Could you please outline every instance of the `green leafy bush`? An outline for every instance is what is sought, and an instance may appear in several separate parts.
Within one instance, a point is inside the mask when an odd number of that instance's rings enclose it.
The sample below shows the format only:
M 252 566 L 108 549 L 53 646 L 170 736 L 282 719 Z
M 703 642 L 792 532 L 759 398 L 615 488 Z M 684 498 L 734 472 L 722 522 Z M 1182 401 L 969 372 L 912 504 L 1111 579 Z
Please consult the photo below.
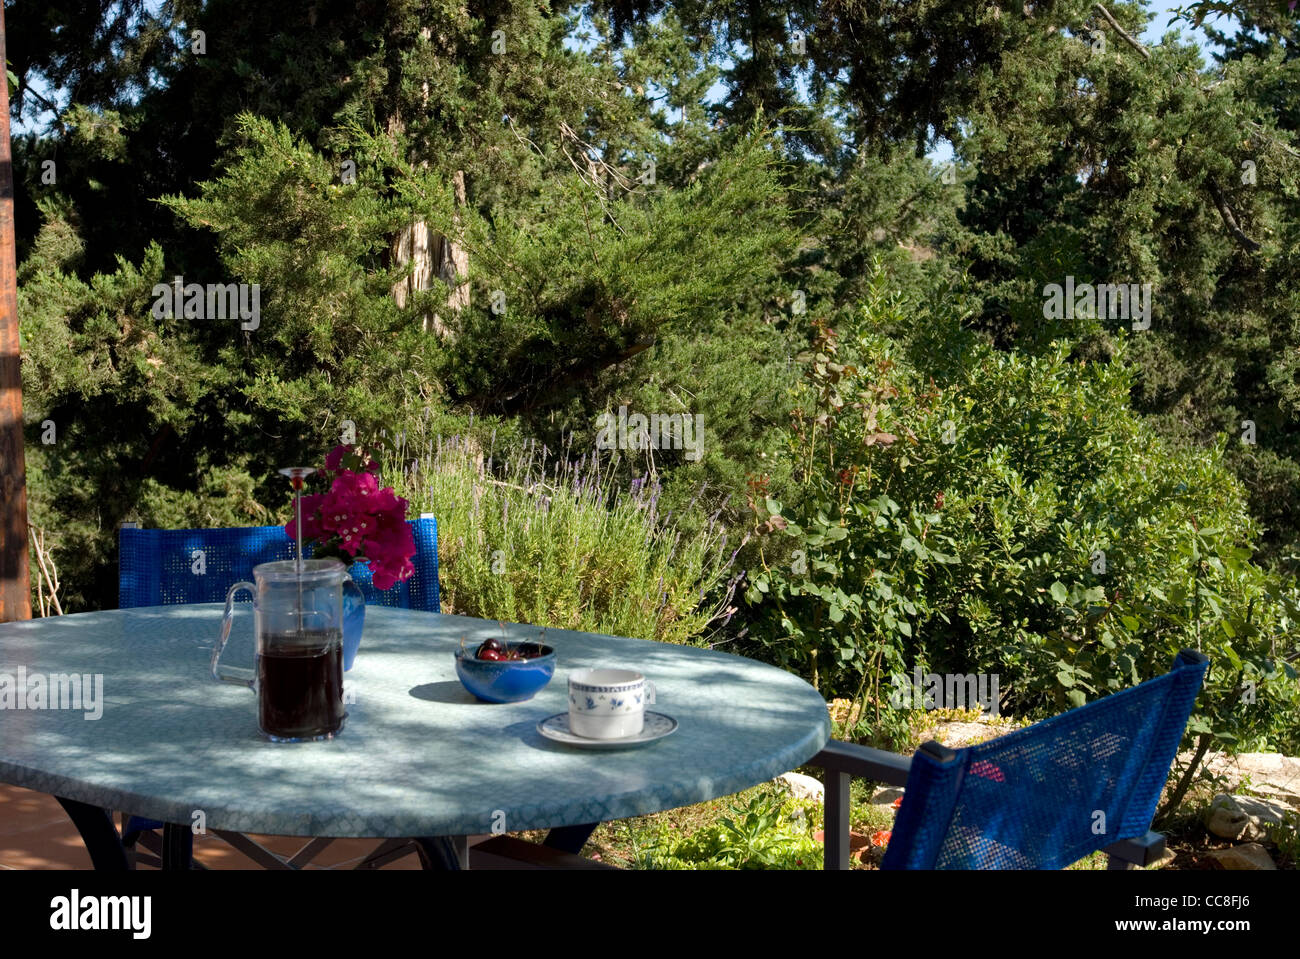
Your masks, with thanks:
M 745 595 L 759 610 L 752 637 L 766 654 L 811 676 L 827 695 L 853 695 L 885 740 L 904 736 L 905 719 L 888 705 L 890 677 L 921 667 L 930 672 L 997 675 L 1002 709 L 1026 716 L 1048 716 L 1165 671 L 1179 648 L 1200 648 L 1213 662 L 1190 727 L 1231 748 L 1295 748 L 1300 730 L 1296 673 L 1285 657 L 1296 654 L 1298 616 L 1295 586 L 1271 576 L 1250 561 L 1256 533 L 1240 485 L 1223 465 L 1223 444 L 1210 450 L 1176 448 L 1157 436 L 1129 407 L 1130 372 L 1120 351 L 1111 363 L 1081 362 L 1062 341 L 1040 356 L 1001 353 L 961 328 L 958 294 L 924 300 L 887 292 L 879 276 L 857 324 L 841 334 L 822 328 L 809 355 L 786 452 L 804 483 L 802 499 L 787 505 L 762 496 L 762 478 L 752 481 L 751 499 L 768 542 Z
M 509 453 L 485 449 L 470 437 L 429 440 L 416 458 L 402 448 L 392 454 L 383 474 L 417 511 L 432 511 L 438 519 L 440 574 L 444 612 L 678 643 L 701 642 L 710 624 L 729 614 L 733 583 L 728 574 L 739 542 L 713 519 L 693 534 L 676 530 L 658 509 L 658 487 L 642 483 L 627 493 L 615 487 L 616 463 L 592 454 L 573 462 L 567 449 L 552 451 L 534 442 Z
M 771 788 L 755 793 L 746 803 L 737 802 L 730 805 L 730 813 L 685 837 L 676 835 L 663 824 L 640 852 L 637 868 L 694 870 L 709 869 L 822 869 L 823 850 L 814 833 L 818 808 L 817 803 L 801 803 Z

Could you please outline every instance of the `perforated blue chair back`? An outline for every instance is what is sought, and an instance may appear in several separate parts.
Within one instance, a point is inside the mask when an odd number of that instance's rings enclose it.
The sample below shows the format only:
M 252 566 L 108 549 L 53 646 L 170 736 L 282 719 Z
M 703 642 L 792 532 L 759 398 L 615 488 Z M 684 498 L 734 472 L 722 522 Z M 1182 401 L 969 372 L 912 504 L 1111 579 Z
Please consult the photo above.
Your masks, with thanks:
M 281 526 L 236 528 L 171 530 L 123 528 L 119 531 L 119 608 L 190 603 L 223 602 L 231 584 L 253 580 L 253 567 L 264 562 L 293 559 L 294 543 Z M 367 605 L 381 605 L 440 612 L 436 518 L 426 516 L 411 522 L 417 549 L 412 577 L 383 592 L 374 588 L 370 568 L 364 563 L 353 564 L 349 572 L 366 597 Z
M 1116 842 L 1146 835 L 1209 661 L 1201 654 L 1186 650 L 1177 655 L 1171 672 L 994 740 L 956 751 L 929 743 L 913 757 L 902 801 L 881 869 L 1059 869 Z

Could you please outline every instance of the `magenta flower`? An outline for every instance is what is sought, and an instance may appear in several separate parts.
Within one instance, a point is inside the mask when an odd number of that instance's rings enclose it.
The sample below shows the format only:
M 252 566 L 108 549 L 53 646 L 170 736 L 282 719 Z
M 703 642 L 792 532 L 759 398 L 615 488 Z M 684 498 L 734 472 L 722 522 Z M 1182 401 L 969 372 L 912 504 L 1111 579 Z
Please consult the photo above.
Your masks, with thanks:
M 409 504 L 389 487 L 379 487 L 378 466 L 367 458 L 360 471 L 343 468 L 343 458 L 353 448 L 338 445 L 326 458 L 324 474 L 334 474 L 329 492 L 302 497 L 303 537 L 317 542 L 317 553 L 332 551 L 350 560 L 363 560 L 369 563 L 375 588 L 385 590 L 414 574 L 413 556 L 417 552 L 412 531 L 405 518 Z M 292 520 L 284 526 L 287 534 L 295 536 L 296 524 Z
M 399 499 L 400 509 L 378 514 L 376 528 L 366 541 L 365 552 L 371 564 L 375 588 L 382 590 L 408 578 L 415 572 L 411 557 L 417 552 L 412 531 L 404 519 L 406 501 Z
M 324 472 L 337 472 L 341 470 L 343 457 L 354 450 L 353 445 L 340 445 L 332 449 L 325 459 Z M 380 466 L 367 456 L 364 460 L 363 470 L 370 473 L 378 473 Z
M 372 473 L 359 473 L 348 470 L 340 470 L 336 475 L 323 507 L 336 507 L 350 511 L 374 511 L 379 489 L 377 477 Z
M 310 541 L 318 539 L 325 535 L 319 519 L 318 510 L 325 498 L 325 494 L 302 495 L 301 504 L 303 523 L 303 541 Z M 297 539 L 296 518 L 286 523 L 284 528 L 287 535 L 292 539 Z

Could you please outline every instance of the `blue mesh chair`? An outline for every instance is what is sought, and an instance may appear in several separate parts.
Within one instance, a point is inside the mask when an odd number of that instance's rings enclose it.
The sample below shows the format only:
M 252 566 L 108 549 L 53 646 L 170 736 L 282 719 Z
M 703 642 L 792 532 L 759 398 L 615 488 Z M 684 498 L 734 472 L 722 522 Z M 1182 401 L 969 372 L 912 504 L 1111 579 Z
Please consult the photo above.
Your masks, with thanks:
M 119 608 L 178 604 L 224 602 L 229 588 L 237 581 L 253 581 L 253 567 L 262 563 L 294 558 L 295 544 L 281 526 L 211 529 L 163 530 L 123 526 L 119 532 Z M 369 566 L 356 562 L 348 572 L 365 595 L 367 605 L 380 605 L 440 612 L 436 519 L 428 513 L 411 522 L 417 550 L 414 575 L 385 592 L 375 589 Z M 176 842 L 160 843 L 152 832 L 165 824 L 132 816 L 123 825 L 123 844 L 131 851 L 138 840 L 161 857 L 164 846 L 175 848 L 182 864 L 191 860 L 192 836 L 189 830 L 168 826 Z M 160 866 L 161 860 L 136 856 L 141 861 Z
M 294 542 L 280 526 L 217 529 L 164 530 L 123 527 L 119 532 L 119 608 L 190 603 L 224 602 L 228 590 L 236 581 L 253 581 L 253 567 L 261 563 L 294 558 Z M 355 563 L 348 572 L 366 595 L 367 605 L 381 605 L 440 612 L 436 519 L 427 514 L 411 523 L 417 548 L 414 576 L 386 591 L 375 590 L 368 565 Z
M 1151 821 L 1209 662 L 1203 654 L 1184 649 L 1166 674 L 988 742 L 955 751 L 929 741 L 911 758 L 852 744 L 832 742 L 810 764 L 826 769 L 825 848 L 827 870 L 849 868 L 849 782 L 852 775 L 906 787 L 881 869 L 1059 869 L 1101 849 L 1110 855 L 1109 868 L 1125 869 L 1154 862 L 1164 853 L 1164 837 L 1150 830 Z

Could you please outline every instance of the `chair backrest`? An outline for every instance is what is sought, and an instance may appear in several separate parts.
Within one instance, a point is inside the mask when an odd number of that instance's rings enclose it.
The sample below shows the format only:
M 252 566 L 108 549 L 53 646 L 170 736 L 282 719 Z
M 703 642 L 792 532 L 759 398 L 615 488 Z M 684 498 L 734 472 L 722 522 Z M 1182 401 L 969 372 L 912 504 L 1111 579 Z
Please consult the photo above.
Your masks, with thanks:
M 119 608 L 223 601 L 230 586 L 239 581 L 253 581 L 253 567 L 264 562 L 293 559 L 294 544 L 281 526 L 177 530 L 141 529 L 123 526 L 119 532 Z M 411 522 L 417 548 L 414 576 L 382 592 L 373 587 L 371 570 L 365 563 L 354 563 L 349 573 L 365 594 L 367 603 L 440 612 L 436 518 L 425 516 Z
M 988 742 L 956 751 L 930 742 L 913 756 L 904 794 L 881 869 L 1059 869 L 1120 840 L 1144 836 L 1149 827 L 1209 661 L 1203 654 L 1184 649 L 1168 673 Z

